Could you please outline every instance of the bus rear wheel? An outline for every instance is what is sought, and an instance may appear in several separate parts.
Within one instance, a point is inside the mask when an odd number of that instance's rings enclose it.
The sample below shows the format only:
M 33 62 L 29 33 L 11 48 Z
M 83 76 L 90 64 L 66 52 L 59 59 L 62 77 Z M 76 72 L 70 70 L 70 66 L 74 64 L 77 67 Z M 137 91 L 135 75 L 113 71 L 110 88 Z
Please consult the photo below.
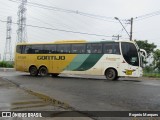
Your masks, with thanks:
M 106 71 L 105 73 L 106 79 L 111 80 L 117 80 L 118 78 L 116 70 L 115 70 L 111 68 L 107 70 Z
M 36 66 L 31 66 L 29 70 L 31 76 L 37 76 L 38 74 L 38 70 Z
M 47 68 L 43 66 L 44 67 L 40 67 L 39 72 L 40 76 L 47 76 L 48 74 L 48 69 Z

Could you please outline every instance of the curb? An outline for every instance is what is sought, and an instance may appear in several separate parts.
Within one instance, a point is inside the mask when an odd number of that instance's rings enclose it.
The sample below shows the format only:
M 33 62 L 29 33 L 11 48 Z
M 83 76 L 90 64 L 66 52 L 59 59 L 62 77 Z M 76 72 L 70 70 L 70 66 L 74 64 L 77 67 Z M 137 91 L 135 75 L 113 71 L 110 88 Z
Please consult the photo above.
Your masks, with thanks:
M 13 68 L 0 68 L 0 72 L 12 72 L 16 70 Z

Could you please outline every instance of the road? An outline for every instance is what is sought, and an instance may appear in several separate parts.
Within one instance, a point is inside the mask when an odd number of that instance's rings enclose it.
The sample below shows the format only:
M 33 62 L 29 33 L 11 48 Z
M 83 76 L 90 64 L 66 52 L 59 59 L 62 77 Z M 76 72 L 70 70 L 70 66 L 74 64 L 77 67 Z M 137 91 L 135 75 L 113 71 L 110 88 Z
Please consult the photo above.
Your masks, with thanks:
M 51 98 L 61 101 L 72 107 L 77 110 L 84 111 L 152 111 L 159 110 L 160 112 L 160 80 L 146 80 L 148 79 L 141 80 L 133 79 L 135 78 L 129 79 L 124 79 L 122 78 L 118 81 L 111 81 L 105 80 L 105 77 L 89 76 L 63 75 L 57 78 L 53 78 L 49 76 L 45 77 L 33 77 L 28 75 L 30 74 L 26 73 L 14 72 L 8 72 L 2 71 L 0 72 L 0 76 L 4 79 L 8 80 L 19 86 L 19 87 L 34 91 L 34 92 L 48 96 Z

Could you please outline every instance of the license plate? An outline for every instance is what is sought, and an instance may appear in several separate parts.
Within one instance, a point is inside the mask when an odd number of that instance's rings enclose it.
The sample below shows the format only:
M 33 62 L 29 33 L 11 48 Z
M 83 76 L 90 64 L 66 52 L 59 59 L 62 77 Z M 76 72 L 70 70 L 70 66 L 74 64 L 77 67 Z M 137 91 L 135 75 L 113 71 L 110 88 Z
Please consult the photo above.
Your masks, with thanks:
M 130 70 L 126 70 L 126 75 L 132 75 L 132 72 L 134 71 Z

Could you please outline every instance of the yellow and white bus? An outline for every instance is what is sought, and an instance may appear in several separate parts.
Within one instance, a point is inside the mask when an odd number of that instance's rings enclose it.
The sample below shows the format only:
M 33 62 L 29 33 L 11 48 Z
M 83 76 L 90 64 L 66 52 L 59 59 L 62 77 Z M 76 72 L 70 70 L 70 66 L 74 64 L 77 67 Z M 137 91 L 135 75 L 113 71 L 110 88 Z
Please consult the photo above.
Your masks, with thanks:
M 130 77 L 139 77 L 143 75 L 142 66 L 142 60 L 146 55 L 145 50 L 140 50 L 134 41 L 109 41 L 89 42 L 82 40 L 72 40 L 68 41 L 60 41 L 49 43 L 21 43 L 17 44 L 16 48 L 15 61 L 15 69 L 18 71 L 29 72 L 33 76 L 37 76 L 38 74 L 42 76 L 47 76 L 45 75 L 50 74 L 55 77 L 62 73 L 69 74 L 76 74 L 99 75 L 105 75 L 107 79 L 111 80 L 115 80 L 119 77 L 127 76 Z

